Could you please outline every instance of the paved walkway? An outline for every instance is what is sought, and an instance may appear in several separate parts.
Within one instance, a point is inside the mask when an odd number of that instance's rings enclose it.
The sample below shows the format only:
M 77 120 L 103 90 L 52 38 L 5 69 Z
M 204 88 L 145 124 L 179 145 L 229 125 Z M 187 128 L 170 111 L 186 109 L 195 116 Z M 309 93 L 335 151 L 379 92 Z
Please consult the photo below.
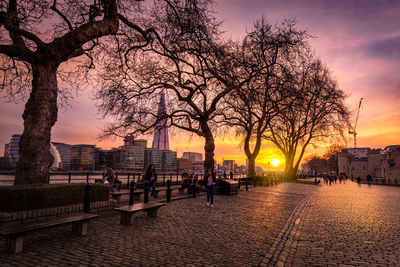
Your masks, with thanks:
M 113 212 L 107 212 L 90 223 L 87 237 L 79 237 L 71 235 L 70 226 L 47 230 L 29 235 L 24 239 L 24 252 L 18 255 L 10 255 L 0 251 L 0 266 L 185 266 L 341 266 L 400 266 L 399 218 L 400 212 L 400 188 L 377 186 L 368 187 L 364 185 L 360 187 L 352 183 L 329 186 L 319 186 L 288 183 L 269 188 L 261 187 L 250 187 L 249 192 L 242 191 L 236 196 L 215 196 L 215 208 L 206 207 L 204 196 L 171 202 L 160 209 L 156 219 L 146 217 L 144 212 L 135 215 L 135 224 L 131 226 L 119 225 L 119 215 Z M 0 239 L 0 246 L 4 246 L 4 241 Z
M 309 206 L 306 210 L 306 215 L 296 254 L 292 266 L 400 266 L 400 187 L 380 186 L 374 185 L 370 187 L 364 184 L 359 188 L 355 182 L 344 184 L 337 184 L 330 186 L 321 186 L 312 198 Z

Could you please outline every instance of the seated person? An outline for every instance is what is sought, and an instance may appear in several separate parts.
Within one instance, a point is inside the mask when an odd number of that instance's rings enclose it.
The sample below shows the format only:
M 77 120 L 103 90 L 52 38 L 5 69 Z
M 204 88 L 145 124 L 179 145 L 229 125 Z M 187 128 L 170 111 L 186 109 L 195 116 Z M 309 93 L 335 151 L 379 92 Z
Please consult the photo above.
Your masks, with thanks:
M 191 183 L 192 183 L 191 180 L 187 174 L 185 175 L 184 176 L 182 180 L 181 187 L 184 188 L 189 188 Z

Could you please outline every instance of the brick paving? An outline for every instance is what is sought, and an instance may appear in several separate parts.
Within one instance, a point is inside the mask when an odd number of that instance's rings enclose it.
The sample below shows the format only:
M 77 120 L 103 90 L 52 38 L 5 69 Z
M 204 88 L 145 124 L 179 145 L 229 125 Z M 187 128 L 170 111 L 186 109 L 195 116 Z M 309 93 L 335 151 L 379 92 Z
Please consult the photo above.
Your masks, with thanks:
M 71 235 L 70 226 L 47 230 L 27 235 L 24 241 L 24 252 L 17 255 L 10 255 L 0 251 L 0 266 L 253 266 L 400 266 L 400 187 L 378 186 L 369 187 L 365 185 L 359 187 L 354 183 L 318 186 L 288 183 L 268 188 L 262 187 L 250 187 L 248 192 L 242 191 L 236 196 L 215 196 L 215 208 L 206 207 L 205 195 L 195 198 L 183 199 L 169 203 L 160 209 L 156 219 L 147 217 L 144 212 L 136 214 L 134 226 L 119 225 L 119 214 L 115 212 L 102 212 L 100 218 L 90 222 L 88 236 L 80 237 Z M 4 240 L 0 240 L 0 246 L 4 246 Z
M 237 196 L 215 196 L 215 208 L 206 207 L 205 196 L 174 201 L 161 208 L 156 219 L 147 217 L 144 213 L 136 213 L 134 226 L 119 225 L 119 214 L 115 212 L 103 212 L 99 219 L 92 220 L 89 226 L 88 235 L 84 237 L 72 236 L 70 226 L 60 227 L 27 235 L 24 239 L 24 251 L 17 255 L 10 255 L 0 251 L 0 266 L 166 266 L 258 266 L 263 260 L 282 228 L 286 223 L 295 209 L 307 195 L 315 191 L 318 187 L 300 184 L 288 184 L 268 188 L 262 187 L 250 188 L 248 192 L 242 191 Z M 4 246 L 4 240 L 0 240 L 0 246 Z
M 292 266 L 400 266 L 400 187 L 380 186 L 374 185 L 370 187 L 364 184 L 359 188 L 356 183 L 348 183 L 329 186 L 324 185 L 314 194 L 306 211 L 305 220 Z

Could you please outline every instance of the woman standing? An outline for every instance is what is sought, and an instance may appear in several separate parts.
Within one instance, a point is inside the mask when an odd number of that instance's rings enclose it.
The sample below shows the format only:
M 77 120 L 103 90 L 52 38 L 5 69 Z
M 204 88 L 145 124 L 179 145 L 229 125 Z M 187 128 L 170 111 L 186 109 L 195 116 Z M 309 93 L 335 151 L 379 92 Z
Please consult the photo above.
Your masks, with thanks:
M 145 181 L 147 181 L 149 185 L 152 189 L 151 196 L 154 197 L 155 193 L 156 186 L 157 176 L 155 169 L 155 165 L 153 164 L 151 164 L 148 168 L 145 175 Z
M 210 170 L 208 170 L 206 175 L 205 176 L 205 180 L 204 184 L 206 185 L 207 199 L 207 206 L 209 206 L 213 207 L 213 203 L 214 187 L 216 183 L 216 178 L 212 175 L 212 171 Z

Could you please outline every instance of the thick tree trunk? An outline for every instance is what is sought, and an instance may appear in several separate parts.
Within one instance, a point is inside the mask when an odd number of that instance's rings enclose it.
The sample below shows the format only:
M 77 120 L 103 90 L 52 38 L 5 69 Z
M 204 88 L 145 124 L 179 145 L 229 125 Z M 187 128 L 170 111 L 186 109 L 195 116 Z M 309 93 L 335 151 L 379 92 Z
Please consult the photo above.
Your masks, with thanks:
M 212 133 L 207 124 L 208 123 L 203 123 L 202 128 L 205 140 L 205 147 L 204 145 L 205 156 L 204 165 L 205 173 L 209 170 L 215 171 L 214 170 L 214 153 L 215 147 L 214 138 Z
M 293 155 L 289 153 L 287 154 L 285 154 L 285 176 L 287 179 L 294 180 L 296 177 L 297 169 L 293 167 L 294 159 L 294 155 Z
M 252 180 L 256 179 L 255 178 L 256 173 L 255 172 L 255 157 L 248 157 L 248 178 Z
M 23 114 L 24 124 L 24 131 L 19 143 L 19 159 L 16 171 L 15 184 L 44 184 L 49 182 L 49 169 L 54 159 L 50 152 L 50 148 L 51 130 L 57 120 L 57 114 L 58 110 L 57 105 L 57 78 L 56 73 L 57 67 L 53 64 L 48 63 L 47 65 L 38 65 L 32 64 L 33 77 L 31 93 Z

